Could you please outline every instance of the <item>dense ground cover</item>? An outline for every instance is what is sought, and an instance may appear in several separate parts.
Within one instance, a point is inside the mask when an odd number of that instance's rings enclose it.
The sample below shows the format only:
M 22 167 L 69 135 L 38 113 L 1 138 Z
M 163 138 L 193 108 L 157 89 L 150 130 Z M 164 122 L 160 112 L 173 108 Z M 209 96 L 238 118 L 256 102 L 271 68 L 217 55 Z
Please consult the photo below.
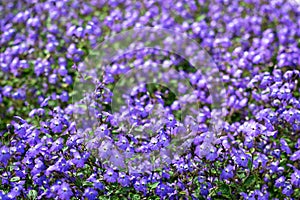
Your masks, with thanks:
M 89 1 L 71 0 L 22 1 L 4 0 L 0 2 L 0 135 L 0 199 L 296 199 L 300 199 L 300 82 L 300 6 L 293 1 L 277 0 L 258 0 L 234 1 L 218 0 L 178 1 L 174 0 L 154 1 L 133 1 L 129 0 L 109 1 L 93 0 Z M 133 51 L 122 54 L 102 68 L 97 68 L 99 54 L 96 47 L 108 38 L 135 27 L 152 27 L 171 30 L 178 35 L 185 33 L 212 57 L 214 69 L 206 71 L 195 67 L 180 55 L 168 51 L 169 45 L 163 42 L 162 49 L 147 48 L 141 44 L 133 47 Z M 137 153 L 143 155 L 169 146 L 177 135 L 184 136 L 191 133 L 193 137 L 190 146 L 175 145 L 175 154 L 168 158 L 162 157 L 164 164 L 148 169 L 156 160 L 138 162 L 144 170 L 137 172 L 129 169 L 130 164 L 136 164 L 135 159 L 123 163 L 121 157 Z M 146 71 L 138 75 L 143 76 L 153 71 L 168 84 L 164 86 L 156 84 L 137 82 L 130 94 L 113 93 L 116 85 L 122 81 L 122 76 L 131 70 L 140 67 Z M 92 103 L 82 109 L 92 114 L 92 126 L 86 114 L 78 115 L 78 96 L 82 96 L 81 85 L 89 56 L 93 58 L 94 66 L 87 69 L 98 69 L 97 82 L 88 82 L 94 84 L 90 99 Z M 214 111 L 221 108 L 222 130 L 211 129 L 215 124 Z M 188 89 L 180 81 L 184 76 L 191 86 L 191 95 L 181 98 Z M 128 102 L 125 107 L 112 108 L 111 103 L 114 99 Z M 221 99 L 213 99 L 213 86 L 219 86 Z M 207 81 L 210 75 L 220 84 L 214 85 Z M 131 134 L 136 127 L 136 132 L 152 134 L 141 135 Z M 133 80 L 125 77 L 125 84 Z M 179 147 L 184 147 L 184 151 L 178 151 Z M 218 70 L 218 77 L 212 75 Z M 190 104 L 200 106 L 195 109 Z M 185 106 L 187 114 L 181 110 Z M 119 48 L 112 41 L 112 46 Z M 171 85 L 176 91 L 170 90 Z M 90 124 L 92 129 L 86 129 Z

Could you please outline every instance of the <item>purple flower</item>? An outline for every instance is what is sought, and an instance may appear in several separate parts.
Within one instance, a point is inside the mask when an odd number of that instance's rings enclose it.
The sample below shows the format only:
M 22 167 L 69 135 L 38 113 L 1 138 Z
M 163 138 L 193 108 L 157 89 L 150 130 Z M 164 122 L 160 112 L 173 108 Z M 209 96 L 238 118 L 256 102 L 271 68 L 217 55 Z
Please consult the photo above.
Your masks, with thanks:
M 167 147 L 169 144 L 169 136 L 165 133 L 162 131 L 159 133 L 159 145 L 161 145 L 163 147 Z
M 48 79 L 49 83 L 51 84 L 55 84 L 58 80 L 58 78 L 56 74 L 51 74 Z
M 85 159 L 81 157 L 80 153 L 79 152 L 75 152 L 73 155 L 74 157 L 71 161 L 72 165 L 73 163 L 77 168 L 81 168 L 83 167 L 85 163 Z
M 55 133 L 59 133 L 62 132 L 63 126 L 62 127 L 62 122 L 58 119 L 55 119 L 51 120 L 51 122 L 50 126 L 51 130 Z
M 128 176 L 123 172 L 120 172 L 119 174 L 118 183 L 119 183 L 124 187 L 126 187 L 130 185 L 130 181 Z
M 276 180 L 275 183 L 275 187 L 279 187 L 277 188 L 282 187 L 285 185 L 285 178 L 286 177 L 282 176 Z
M 78 139 L 79 141 L 79 136 L 77 135 L 72 135 L 71 138 L 70 136 L 66 142 L 66 145 L 69 147 L 71 147 L 77 144 Z
M 14 186 L 8 194 L 7 197 L 9 197 L 11 199 L 16 199 L 16 197 L 18 197 L 20 195 L 23 188 L 20 186 L 15 186 L 15 188 Z
M 5 88 L 2 89 L 2 94 L 6 97 L 10 96 L 11 94 L 12 88 L 13 90 L 12 86 L 7 85 L 3 87 Z
M 240 128 L 240 130 L 248 136 L 255 137 L 259 135 L 262 131 L 263 129 L 264 131 L 265 127 L 261 125 L 254 121 L 249 121 L 251 122 L 245 122 Z
M 293 161 L 300 160 L 300 150 L 299 150 L 295 152 L 291 155 L 290 160 Z
M 52 167 L 54 167 L 53 170 L 56 170 L 62 172 L 69 170 L 70 166 L 70 163 L 66 161 L 66 159 L 62 157 L 55 163 L 56 164 Z
M 62 102 L 67 102 L 69 100 L 69 96 L 68 92 L 64 91 L 60 94 L 60 96 L 59 97 Z
M 50 97 L 49 97 L 45 99 L 41 102 L 40 106 L 43 107 L 48 106 L 48 102 L 50 99 Z
M 120 149 L 125 150 L 126 150 L 129 145 L 129 141 L 128 140 L 125 136 L 121 135 L 120 135 L 118 139 L 118 140 L 117 144 Z
M 2 191 L 0 191 L 0 198 L 3 200 L 9 200 L 12 199 L 7 196 L 9 195 L 7 195 Z
M 10 155 L 9 148 L 5 146 L 2 146 L 0 150 L 0 159 L 1 163 L 2 163 L 6 166 L 8 162 L 9 158 L 10 160 Z
M 23 137 L 24 136 L 26 132 L 26 128 L 25 124 L 21 125 L 16 124 L 15 127 L 15 133 L 21 137 Z
M 95 190 L 91 188 L 86 188 L 84 192 L 84 197 L 85 197 L 89 200 L 93 200 L 97 198 L 98 194 L 99 193 Z
M 114 149 L 110 151 L 110 160 L 109 158 L 110 162 L 114 165 L 112 166 L 119 167 L 123 167 L 123 168 L 125 167 L 124 158 L 123 156 L 118 150 Z
M 251 156 L 242 152 L 243 153 L 239 153 L 237 152 L 236 156 L 235 154 L 236 158 L 235 160 L 238 165 L 246 168 L 250 159 L 251 159 Z
M 201 184 L 200 189 L 200 194 L 206 197 L 209 193 L 209 187 L 205 184 Z
M 31 172 L 32 175 L 35 175 L 39 173 L 45 169 L 45 165 L 44 165 L 43 161 L 42 161 L 39 159 L 35 159 L 34 163 L 35 161 L 35 163 L 34 167 Z
M 294 192 L 291 184 L 287 184 L 286 187 L 285 185 L 282 191 L 282 193 L 286 195 L 287 196 L 291 196 L 293 192 Z
M 268 192 L 264 191 L 264 192 L 257 190 L 255 191 L 255 195 L 256 195 L 258 199 L 264 200 L 268 200 L 270 195 L 269 194 Z
M 253 147 L 254 144 L 253 140 L 255 139 L 251 136 L 248 136 L 247 138 L 247 135 L 244 141 L 244 145 L 248 148 L 249 148 L 249 149 Z
M 147 189 L 146 185 L 147 187 L 147 180 L 143 179 L 140 180 L 135 182 L 134 185 L 135 190 L 145 193 L 146 193 Z
M 207 155 L 206 154 L 206 159 L 210 161 L 212 161 L 216 160 L 218 156 L 217 149 L 213 146 L 211 146 Z
M 291 152 L 292 152 L 287 143 L 282 137 L 280 140 L 281 148 L 281 150 L 287 153 L 287 154 L 291 154 Z
M 272 162 L 268 167 L 270 169 L 270 173 L 272 174 L 276 172 L 279 173 L 281 170 L 282 172 L 282 167 L 279 167 L 279 163 L 277 160 L 276 162 Z
M 104 185 L 98 180 L 97 179 L 94 183 L 94 188 L 95 188 L 102 191 L 104 190 Z
M 114 173 L 114 170 L 110 169 L 108 169 L 104 175 L 104 179 L 108 182 L 113 183 L 117 181 L 118 175 L 115 171 Z
M 92 174 L 87 180 L 88 182 L 92 182 L 93 184 L 93 186 L 95 189 L 102 190 L 100 191 L 104 190 L 104 185 L 101 183 L 103 182 L 101 182 L 97 179 L 96 174 Z
M 69 185 L 70 184 L 68 184 L 64 182 L 60 185 L 60 186 L 57 193 L 58 193 L 59 197 L 62 199 L 67 200 L 71 199 L 71 198 L 73 195 L 73 193 Z
M 108 158 L 111 154 L 112 143 L 108 140 L 103 140 L 105 141 L 102 141 L 101 145 L 98 149 L 100 158 L 103 159 L 104 159 Z
M 58 151 L 62 149 L 64 144 L 64 140 L 62 138 L 58 138 L 55 142 L 53 142 L 51 147 L 50 150 L 51 151 Z
M 300 137 L 297 141 L 296 145 L 295 143 L 295 148 L 298 149 L 300 149 Z
M 248 164 L 253 159 L 252 172 L 265 181 L 246 188 L 231 187 L 232 196 L 240 195 L 244 199 L 297 198 L 296 193 L 300 186 L 299 179 L 300 142 L 299 135 L 300 126 L 299 75 L 300 54 L 299 41 L 299 8 L 284 0 L 262 2 L 253 0 L 237 1 L 219 0 L 211 2 L 202 0 L 177 2 L 112 0 L 105 2 L 94 0 L 89 2 L 65 1 L 6 1 L 0 8 L 1 15 L 0 60 L 0 136 L 3 140 L 0 144 L 0 165 L 2 189 L 0 199 L 17 199 L 28 198 L 32 192 L 37 199 L 96 199 L 102 196 L 117 195 L 105 190 L 117 187 L 129 187 L 147 197 L 156 195 L 163 199 L 175 199 L 190 195 L 192 199 L 203 198 L 211 199 L 209 193 L 220 186 L 217 179 L 223 179 L 225 183 L 243 181 L 240 172 L 249 173 Z M 134 42 L 123 49 L 117 45 L 104 45 L 113 50 L 120 50 L 112 61 L 98 65 L 97 43 L 126 30 L 145 26 L 155 26 L 155 30 L 173 28 L 176 38 L 169 37 L 158 45 L 163 49 L 181 48 L 183 55 L 149 47 L 136 37 Z M 84 91 L 73 91 L 72 84 L 87 86 L 80 77 L 84 74 L 93 76 L 90 96 L 95 100 L 88 108 L 91 115 L 87 116 L 69 100 Z M 176 40 L 181 32 L 203 45 L 212 57 L 205 61 L 216 61 L 216 68 L 195 68 L 187 65 L 185 56 L 190 65 L 200 63 L 203 55 L 197 54 L 197 45 L 182 43 Z M 136 69 L 136 77 L 126 77 L 125 83 L 138 83 L 126 94 L 115 94 L 117 85 L 131 69 Z M 223 109 L 219 116 L 226 121 L 224 129 L 212 135 L 213 115 L 218 107 Z M 194 145 L 184 145 L 190 141 L 181 136 L 183 153 L 167 147 L 181 135 L 194 134 Z M 171 88 L 153 87 L 145 82 L 135 82 L 139 77 L 150 78 L 152 73 Z M 139 153 L 145 159 L 151 151 L 158 151 L 159 159 L 137 163 L 133 161 L 134 155 Z M 123 172 L 127 165 L 140 164 L 140 169 L 152 169 L 144 173 Z M 128 102 L 123 106 L 113 107 L 114 114 L 108 113 L 114 98 Z M 180 20 L 172 15 L 165 6 L 173 3 Z M 139 138 L 134 136 L 136 130 L 145 133 L 150 130 L 154 135 Z M 90 119 L 95 122 L 96 131 L 87 131 L 82 127 L 89 126 Z M 150 33 L 146 43 L 161 39 Z M 198 176 L 200 183 L 194 189 L 192 179 Z M 107 55 L 107 61 L 114 52 L 99 52 Z M 211 174 L 211 164 L 219 171 Z M 191 195 L 189 188 L 197 190 Z M 177 92 L 174 99 L 171 89 Z M 122 167 L 121 172 L 112 167 Z M 277 187 L 271 196 L 272 187 Z M 90 55 L 92 59 L 82 60 Z M 166 166 L 160 165 L 161 160 Z M 105 12 L 99 12 L 103 7 Z
M 292 173 L 291 177 L 291 181 L 292 185 L 293 185 L 299 188 L 300 186 L 300 170 L 295 169 L 294 173 Z
M 155 191 L 158 196 L 163 197 L 167 196 L 167 194 L 169 194 L 173 192 L 173 188 L 172 188 L 165 184 L 162 183 L 158 185 Z
M 233 178 L 234 174 L 233 170 L 233 166 L 232 165 L 228 165 L 225 169 L 222 170 L 221 175 L 220 174 L 221 179 L 228 179 Z
M 109 131 L 106 124 L 104 124 L 102 125 L 95 130 L 95 136 L 99 138 L 101 138 L 109 134 Z
M 259 165 L 259 164 L 263 167 L 265 167 L 268 161 L 268 157 L 264 154 L 261 154 L 261 152 L 255 160 L 254 160 L 253 164 L 256 169 Z
M 159 141 L 157 137 L 152 137 L 149 144 L 149 148 L 153 151 L 160 149 L 159 148 Z
M 174 127 L 176 123 L 176 120 L 174 116 L 170 114 L 169 114 L 166 119 L 166 123 L 167 127 Z

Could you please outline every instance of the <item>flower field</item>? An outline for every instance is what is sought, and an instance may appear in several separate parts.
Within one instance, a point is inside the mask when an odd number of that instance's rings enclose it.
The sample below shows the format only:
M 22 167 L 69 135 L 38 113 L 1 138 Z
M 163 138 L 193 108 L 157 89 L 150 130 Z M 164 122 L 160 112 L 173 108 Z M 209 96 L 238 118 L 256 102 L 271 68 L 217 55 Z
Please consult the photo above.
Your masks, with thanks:
M 147 199 L 191 199 L 266 200 L 270 199 L 300 200 L 300 4 L 292 0 L 109 0 L 1 0 L 0 5 L 0 199 L 6 200 L 21 199 L 55 199 L 59 200 L 94 199 L 132 200 Z

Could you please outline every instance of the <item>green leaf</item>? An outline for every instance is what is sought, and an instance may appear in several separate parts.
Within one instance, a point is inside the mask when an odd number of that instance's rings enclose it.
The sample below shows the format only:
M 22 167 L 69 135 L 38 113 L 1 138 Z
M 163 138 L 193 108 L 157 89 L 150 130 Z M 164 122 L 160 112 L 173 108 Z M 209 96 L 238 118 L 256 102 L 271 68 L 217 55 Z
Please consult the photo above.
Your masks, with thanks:
M 237 177 L 240 179 L 244 179 L 246 177 L 245 173 L 237 173 Z
M 9 180 L 12 182 L 16 182 L 20 180 L 20 177 L 14 177 Z
M 248 169 L 250 169 L 251 171 L 252 167 L 252 162 L 249 158 L 247 165 Z
M 141 199 L 139 195 L 138 194 L 134 194 L 136 195 L 133 195 L 133 200 L 137 200 Z
M 179 192 L 180 195 L 186 195 L 186 192 L 184 191 Z
M 200 15 L 196 17 L 196 21 L 200 21 L 206 18 L 204 17 L 207 15 Z
M 223 199 L 221 200 L 228 199 L 232 199 L 231 196 L 231 189 L 229 185 L 223 183 L 223 184 L 212 190 L 210 192 L 209 196 L 213 198 L 211 199 Z M 219 193 L 220 191 L 221 195 L 216 194 Z
M 83 184 L 83 186 L 93 186 L 93 183 L 92 182 L 84 181 Z
M 159 182 L 154 182 L 156 183 L 149 184 L 149 186 L 151 189 L 155 189 L 159 184 Z
M 132 199 L 133 200 L 140 200 L 141 199 L 140 195 L 131 193 L 129 195 Z
M 230 196 L 231 192 L 231 190 L 229 186 L 225 184 L 221 185 L 217 191 L 222 193 L 222 196 Z
M 37 197 L 37 191 L 35 190 L 30 190 L 28 194 L 28 198 L 31 199 L 36 199 Z
M 296 198 L 297 200 L 299 198 L 300 200 L 300 189 L 298 188 L 294 190 L 294 195 Z
M 256 176 L 254 175 L 252 175 L 247 178 L 246 179 L 244 182 L 243 186 L 246 188 L 252 187 L 256 182 Z

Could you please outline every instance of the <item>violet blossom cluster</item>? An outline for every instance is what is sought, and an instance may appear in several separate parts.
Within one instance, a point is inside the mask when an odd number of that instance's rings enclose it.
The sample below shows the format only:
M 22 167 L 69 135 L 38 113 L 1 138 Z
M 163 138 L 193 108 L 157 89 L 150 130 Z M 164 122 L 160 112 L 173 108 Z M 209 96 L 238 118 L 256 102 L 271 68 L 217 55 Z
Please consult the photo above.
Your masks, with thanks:
M 158 1 L 102 0 L 81 1 L 77 0 L 6 1 L 0 4 L 0 150 L 0 199 L 202 199 L 300 199 L 300 82 L 300 5 L 288 0 L 248 0 L 242 1 L 212 0 L 183 1 L 171 0 Z M 91 68 L 85 60 L 99 55 L 95 49 L 102 42 L 125 31 L 144 27 L 151 27 L 185 34 L 209 54 L 214 65 L 209 72 L 200 70 L 189 60 L 171 51 L 167 43 L 163 43 L 165 49 L 147 48 L 143 45 L 133 46 L 133 51 L 123 52 L 99 70 L 97 60 L 92 58 Z M 131 161 L 123 164 L 121 157 L 137 153 L 141 155 L 168 147 L 174 141 L 176 133 L 180 133 L 180 144 L 174 146 L 185 150 L 171 156 L 165 153 L 152 160 L 138 163 L 143 164 L 141 171 L 128 170 Z M 126 77 L 126 73 L 135 68 L 141 69 L 140 77 L 152 71 L 168 84 L 164 85 L 139 82 L 128 92 L 116 92 L 116 85 L 130 83 L 132 76 Z M 210 129 L 217 123 L 214 117 L 216 109 L 221 107 L 222 129 Z M 83 94 L 88 85 L 91 97 L 82 102 L 72 101 Z M 215 97 L 213 81 L 220 83 L 222 100 Z M 84 76 L 87 69 L 95 69 L 96 80 Z M 186 147 L 182 142 L 191 132 L 190 141 Z M 184 50 L 193 54 L 196 50 L 185 46 Z M 167 165 L 155 165 L 158 158 Z M 82 88 L 77 88 L 85 80 L 92 84 L 82 84 Z M 184 84 L 178 80 L 187 80 L 188 84 Z M 115 42 L 113 48 L 120 49 Z M 185 97 L 187 90 L 192 93 Z M 154 168 L 146 168 L 153 163 Z M 182 108 L 186 105 L 188 112 Z M 87 109 L 91 115 L 86 116 Z

